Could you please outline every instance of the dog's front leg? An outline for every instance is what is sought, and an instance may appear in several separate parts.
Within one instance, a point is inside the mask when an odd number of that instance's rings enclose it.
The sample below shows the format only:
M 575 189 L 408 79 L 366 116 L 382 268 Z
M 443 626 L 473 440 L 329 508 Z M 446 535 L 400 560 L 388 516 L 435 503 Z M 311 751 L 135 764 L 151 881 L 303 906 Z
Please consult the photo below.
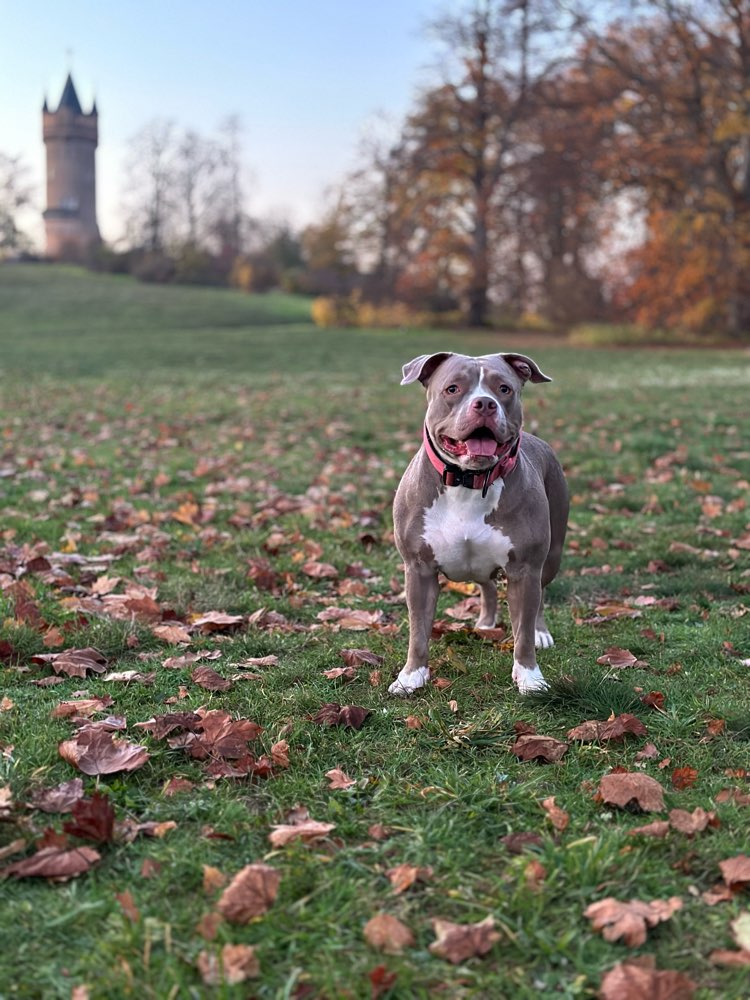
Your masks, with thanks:
M 425 685 L 431 679 L 428 664 L 428 651 L 439 591 L 438 576 L 435 570 L 421 570 L 407 565 L 405 586 L 409 620 L 409 643 L 407 661 L 396 679 L 388 689 L 390 694 L 402 696 L 408 695 Z
M 547 684 L 537 663 L 535 645 L 535 628 L 542 595 L 540 574 L 528 571 L 516 576 L 508 576 L 507 597 L 514 638 L 514 659 L 512 678 L 521 694 L 546 688 Z

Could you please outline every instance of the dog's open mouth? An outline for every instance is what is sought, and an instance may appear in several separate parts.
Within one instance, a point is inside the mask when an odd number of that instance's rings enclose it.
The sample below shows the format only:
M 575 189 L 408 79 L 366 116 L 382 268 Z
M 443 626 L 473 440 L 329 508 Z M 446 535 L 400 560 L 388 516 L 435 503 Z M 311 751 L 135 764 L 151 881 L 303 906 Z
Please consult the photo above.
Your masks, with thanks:
M 488 427 L 477 428 L 468 438 L 461 440 L 442 435 L 440 439 L 441 446 L 445 452 L 457 456 L 469 455 L 473 458 L 484 457 L 494 457 L 502 447 Z

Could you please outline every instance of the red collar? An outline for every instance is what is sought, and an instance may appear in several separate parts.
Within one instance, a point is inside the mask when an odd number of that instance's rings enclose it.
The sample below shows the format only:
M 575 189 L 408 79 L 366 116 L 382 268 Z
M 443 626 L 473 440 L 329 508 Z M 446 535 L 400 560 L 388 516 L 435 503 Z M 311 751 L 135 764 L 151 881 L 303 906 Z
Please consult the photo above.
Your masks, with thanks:
M 516 467 L 521 444 L 521 429 L 513 441 L 508 443 L 495 465 L 484 471 L 464 470 L 452 463 L 447 463 L 438 455 L 425 425 L 423 429 L 423 440 L 425 451 L 432 465 L 438 471 L 445 486 L 462 486 L 472 489 L 482 489 L 482 497 L 486 496 L 489 486 L 499 478 L 505 478 Z

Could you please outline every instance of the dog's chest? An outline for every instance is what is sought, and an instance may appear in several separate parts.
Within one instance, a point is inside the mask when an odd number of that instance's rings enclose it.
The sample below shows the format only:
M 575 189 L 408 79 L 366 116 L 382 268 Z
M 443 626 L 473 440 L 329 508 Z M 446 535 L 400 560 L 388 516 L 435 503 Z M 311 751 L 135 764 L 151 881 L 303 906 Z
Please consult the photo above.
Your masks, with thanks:
M 498 569 L 505 569 L 512 546 L 512 539 L 499 528 L 488 524 L 486 518 L 497 507 L 504 484 L 500 479 L 490 487 L 487 496 L 483 498 L 480 491 L 458 487 L 450 488 L 440 495 L 424 513 L 423 539 L 431 548 L 439 568 L 450 580 L 487 582 Z

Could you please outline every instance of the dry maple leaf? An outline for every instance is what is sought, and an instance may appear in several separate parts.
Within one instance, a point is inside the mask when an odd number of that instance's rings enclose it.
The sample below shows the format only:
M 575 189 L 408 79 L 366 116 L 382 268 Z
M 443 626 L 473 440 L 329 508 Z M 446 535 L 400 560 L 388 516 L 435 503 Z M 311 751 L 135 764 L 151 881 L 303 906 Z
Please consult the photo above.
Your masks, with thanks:
M 710 825 L 717 825 L 715 812 L 708 812 L 699 807 L 690 812 L 680 809 L 672 809 L 669 814 L 669 822 L 673 829 L 689 835 L 704 831 Z
M 301 566 L 301 571 L 306 575 L 314 579 L 337 578 L 339 574 L 337 569 L 331 564 L 314 560 L 310 560 Z
M 672 773 L 671 780 L 675 789 L 682 790 L 691 787 L 696 783 L 699 775 L 698 771 L 691 767 L 688 766 L 675 769 Z
M 569 821 L 569 814 L 555 804 L 555 796 L 551 796 L 542 801 L 542 806 L 547 814 L 547 816 L 553 825 L 557 830 L 562 832 L 567 828 Z
M 192 672 L 190 676 L 192 681 L 203 688 L 210 691 L 225 691 L 232 688 L 232 682 L 208 666 L 198 666 Z
M 70 811 L 75 803 L 83 797 L 83 780 L 77 777 L 53 787 L 39 789 L 34 792 L 29 803 L 32 807 L 50 813 L 65 813 Z
M 289 755 L 289 745 L 287 740 L 280 740 L 272 745 L 271 750 L 271 758 L 274 765 L 283 768 L 287 768 L 290 766 Z
M 666 820 L 656 820 L 651 823 L 639 827 L 633 828 L 628 831 L 629 835 L 639 835 L 660 838 L 664 837 L 668 834 L 670 827 L 670 822 Z
M 601 1000 L 691 1000 L 695 993 L 697 986 L 685 974 L 671 970 L 658 970 L 644 966 L 635 962 L 623 962 L 616 965 L 603 976 L 597 996 Z
M 109 694 L 98 698 L 83 698 L 60 702 L 50 714 L 50 718 L 90 717 L 115 703 Z
M 47 663 L 51 665 L 56 674 L 66 674 L 67 676 L 85 678 L 87 671 L 98 674 L 106 671 L 107 659 L 101 652 L 92 647 L 77 649 L 69 649 L 58 653 L 40 654 L 30 657 L 33 663 L 42 664 Z
M 17 878 L 28 877 L 44 877 L 54 881 L 64 881 L 89 871 L 92 866 L 101 859 L 96 849 L 84 846 L 71 849 L 49 846 L 41 849 L 34 854 L 0 870 L 0 877 L 13 876 Z
M 60 756 L 79 770 L 89 775 L 109 774 L 124 771 L 133 771 L 144 765 L 150 756 L 146 748 L 115 737 L 105 730 L 89 730 L 79 732 L 74 738 L 60 743 L 58 749 Z
M 235 985 L 256 977 L 260 974 L 260 966 L 253 947 L 245 944 L 225 944 L 218 956 L 214 953 L 205 950 L 200 952 L 196 964 L 204 984 L 211 986 Z
M 246 719 L 233 720 L 229 713 L 222 710 L 211 710 L 199 709 L 197 713 L 201 721 L 200 731 L 191 733 L 186 744 L 190 755 L 196 759 L 205 759 L 209 757 L 219 757 L 233 759 L 240 759 L 248 756 L 247 743 L 254 740 L 264 731 L 258 724 Z
M 227 876 L 216 867 L 204 864 L 203 871 L 202 885 L 204 893 L 211 894 L 225 887 L 227 883 Z
M 584 742 L 623 742 L 627 735 L 644 736 L 647 732 L 646 727 L 634 716 L 627 712 L 605 721 L 588 720 L 567 732 L 568 739 Z
M 356 780 L 350 778 L 339 768 L 334 768 L 326 772 L 326 776 L 329 780 L 331 789 L 342 790 L 346 790 L 356 784 Z
M 558 762 L 568 750 L 568 744 L 552 737 L 535 734 L 525 734 L 518 737 L 510 751 L 523 761 L 537 759 L 549 762 Z
M 636 900 L 621 902 L 611 896 L 590 905 L 583 914 L 591 920 L 593 931 L 601 931 L 605 940 L 612 942 L 622 938 L 626 944 L 632 947 L 639 946 L 645 943 L 648 928 L 668 919 L 684 905 L 679 897 L 672 897 L 667 900 L 656 900 L 646 903 Z
M 140 920 L 140 912 L 135 903 L 134 899 L 130 890 L 126 890 L 115 894 L 115 898 L 119 904 L 125 916 L 133 923 L 138 923 Z
M 439 957 L 456 964 L 472 957 L 485 955 L 502 936 L 494 929 L 494 918 L 490 915 L 480 922 L 472 924 L 457 924 L 438 918 L 431 920 L 437 940 L 429 946 L 430 952 Z
M 721 861 L 719 865 L 725 885 L 734 890 L 744 888 L 750 881 L 750 857 L 746 855 L 738 855 L 732 858 Z
M 192 626 L 200 630 L 202 634 L 208 634 L 218 631 L 228 631 L 237 628 L 243 621 L 243 615 L 231 615 L 220 612 L 209 612 L 192 620 Z
M 625 809 L 634 805 L 645 812 L 657 812 L 662 811 L 664 807 L 662 786 L 654 779 L 649 776 L 638 773 L 627 772 L 604 775 L 600 780 L 599 793 L 604 804 L 613 805 Z
M 344 663 L 349 667 L 353 667 L 362 664 L 378 667 L 384 663 L 384 657 L 374 653 L 368 649 L 346 648 L 339 651 Z
M 305 843 L 311 843 L 324 838 L 335 828 L 336 824 L 321 822 L 310 819 L 305 819 L 295 823 L 275 825 L 269 835 L 269 841 L 274 848 L 282 847 L 295 840 L 301 840 Z
M 377 950 L 390 954 L 399 954 L 415 944 L 415 938 L 411 930 L 395 917 L 384 913 L 379 913 L 368 921 L 363 928 L 363 934 L 369 945 Z
M 360 729 L 370 712 L 369 710 L 358 706 L 351 705 L 343 707 L 336 703 L 326 703 L 321 707 L 313 718 L 313 721 L 322 725 L 334 726 L 339 725 L 350 728 Z
M 357 674 L 356 668 L 352 666 L 346 667 L 338 667 L 332 668 L 323 672 L 323 676 L 329 679 L 334 679 L 344 678 L 348 680 L 351 680 L 355 678 Z
M 165 642 L 172 644 L 187 644 L 191 642 L 192 638 L 186 627 L 182 625 L 174 623 L 163 623 L 154 625 L 150 628 L 153 635 Z
M 427 881 L 432 877 L 433 871 L 430 866 L 420 867 L 414 866 L 404 863 L 388 870 L 386 874 L 393 887 L 393 894 L 397 895 L 405 891 L 409 888 L 417 881 Z
M 63 830 L 68 834 L 97 843 L 107 843 L 113 839 L 115 812 L 108 796 L 95 791 L 90 798 L 82 798 L 76 801 L 72 808 L 72 819 L 63 824 Z
M 141 728 L 151 732 L 155 739 L 162 739 L 175 729 L 184 729 L 193 732 L 201 728 L 202 722 L 201 716 L 194 712 L 173 712 L 153 717 L 149 720 L 134 724 L 134 728 Z
M 265 914 L 276 899 L 281 878 L 280 872 L 268 865 L 261 863 L 254 863 L 246 866 L 237 873 L 223 892 L 217 904 L 217 909 L 228 922 L 238 924 L 245 924 L 255 917 Z

